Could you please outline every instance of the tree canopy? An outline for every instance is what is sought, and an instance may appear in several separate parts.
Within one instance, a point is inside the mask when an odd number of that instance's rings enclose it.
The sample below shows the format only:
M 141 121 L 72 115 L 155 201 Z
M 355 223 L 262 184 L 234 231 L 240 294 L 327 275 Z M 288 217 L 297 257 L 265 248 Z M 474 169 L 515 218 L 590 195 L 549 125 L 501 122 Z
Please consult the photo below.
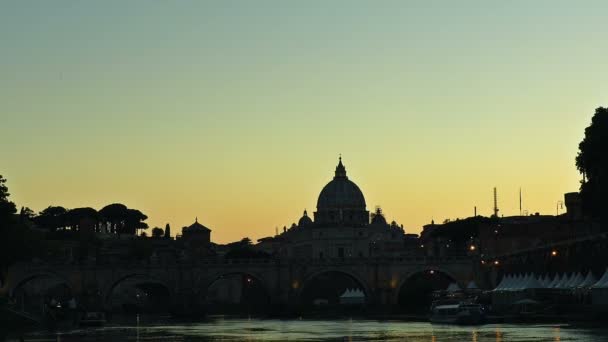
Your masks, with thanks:
M 41 243 L 42 239 L 38 233 L 34 232 L 21 220 L 15 219 L 15 214 L 17 211 L 15 204 L 9 200 L 10 194 L 6 185 L 6 179 L 0 175 L 0 271 L 3 271 L 15 262 L 20 260 L 31 259 L 32 257 L 42 255 L 44 249 Z M 26 213 L 25 207 L 22 211 L 25 216 Z
M 140 211 L 135 209 L 129 209 L 124 205 L 119 203 L 115 203 L 106 206 L 99 211 L 99 212 L 109 227 L 111 232 L 122 234 L 128 234 L 135 235 L 138 228 L 139 229 L 147 229 L 148 225 L 144 222 L 148 217 Z
M 585 136 L 579 145 L 579 152 L 576 158 L 576 164 L 577 168 L 583 175 L 583 180 L 581 183 L 581 194 L 583 209 L 590 216 L 604 220 L 608 217 L 608 203 L 605 198 L 608 198 L 608 153 L 605 148 L 608 144 L 608 108 L 599 107 L 592 118 L 591 125 L 585 129 Z
M 8 191 L 8 187 L 6 185 L 6 179 L 0 174 L 0 227 L 5 227 L 11 219 L 11 216 L 16 213 L 17 209 L 15 204 L 8 199 L 10 195 Z
M 164 231 L 163 229 L 159 227 L 156 227 L 152 229 L 152 237 L 155 238 L 159 238 L 163 237 L 164 233 Z

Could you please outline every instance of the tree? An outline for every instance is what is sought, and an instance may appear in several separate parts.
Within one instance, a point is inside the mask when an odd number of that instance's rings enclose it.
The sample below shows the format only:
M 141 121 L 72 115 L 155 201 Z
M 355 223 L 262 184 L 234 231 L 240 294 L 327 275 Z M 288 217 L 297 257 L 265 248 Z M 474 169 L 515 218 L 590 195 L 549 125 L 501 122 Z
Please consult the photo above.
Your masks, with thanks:
M 13 214 L 17 213 L 16 205 L 8 199 L 10 195 L 8 188 L 5 184 L 7 180 L 0 174 L 0 228 L 5 228 L 11 220 Z
M 35 256 L 41 256 L 44 252 L 44 247 L 40 234 L 29 229 L 27 225 L 19 220 L 14 219 L 14 215 L 17 211 L 15 204 L 8 199 L 10 195 L 6 183 L 6 179 L 0 176 L 0 271 L 6 270 L 9 266 L 18 261 L 30 259 Z
M 167 223 L 165 229 L 164 234 L 164 238 L 166 239 L 170 239 L 171 237 L 171 231 L 169 223 Z
M 35 213 L 33 210 L 28 207 L 22 207 L 20 213 L 21 220 L 22 219 L 26 219 L 31 220 L 35 217 Z
M 119 203 L 115 203 L 106 206 L 99 211 L 99 212 L 107 226 L 112 233 L 120 233 L 124 228 L 125 223 L 128 209 L 125 205 Z
M 138 229 L 147 229 L 148 225 L 144 222 L 148 217 L 144 214 L 138 210 L 134 209 L 128 209 L 126 214 L 125 225 L 123 233 L 135 235 Z
M 34 221 L 39 227 L 47 229 L 52 232 L 53 232 L 62 227 L 66 227 L 66 215 L 68 211 L 66 208 L 59 206 L 50 206 L 40 212 L 34 219 Z
M 163 237 L 164 232 L 162 228 L 158 227 L 154 227 L 156 228 L 153 228 L 151 233 L 153 238 L 159 238 Z
M 140 211 L 135 209 L 129 209 L 124 205 L 119 203 L 115 203 L 106 206 L 100 210 L 100 213 L 108 227 L 110 227 L 110 231 L 114 233 L 136 235 L 138 229 L 147 229 L 148 225 L 144 222 L 148 217 Z
M 578 170 L 582 173 L 583 177 L 580 190 L 584 212 L 593 217 L 600 219 L 600 221 L 605 221 L 608 215 L 608 203 L 606 199 L 608 195 L 608 154 L 605 147 L 608 143 L 608 108 L 599 107 L 592 118 L 591 125 L 585 129 L 585 136 L 579 145 L 579 152 L 576 158 L 576 165 Z
M 252 240 L 247 237 L 239 241 L 227 244 L 228 250 L 224 258 L 231 259 L 242 259 L 263 258 L 267 258 L 270 256 L 268 254 L 262 251 L 255 250 L 253 247 Z
M 82 228 L 89 228 L 94 229 L 100 219 L 100 215 L 95 209 L 88 207 L 83 207 L 81 208 L 75 208 L 68 211 L 65 216 L 66 218 L 65 224 L 73 230 L 79 230 Z

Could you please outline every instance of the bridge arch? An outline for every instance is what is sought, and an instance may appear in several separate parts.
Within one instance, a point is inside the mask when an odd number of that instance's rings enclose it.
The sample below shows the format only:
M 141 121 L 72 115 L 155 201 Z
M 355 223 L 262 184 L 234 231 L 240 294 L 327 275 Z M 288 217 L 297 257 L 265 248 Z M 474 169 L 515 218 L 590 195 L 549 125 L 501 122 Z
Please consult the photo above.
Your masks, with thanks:
M 350 285 L 342 285 L 336 284 L 333 290 L 335 295 L 341 295 L 337 292 L 342 292 L 348 288 L 360 288 L 365 296 L 365 303 L 371 303 L 373 294 L 367 282 L 360 275 L 353 271 L 337 268 L 330 268 L 326 269 L 318 270 L 305 276 L 300 287 L 298 289 L 296 293 L 297 299 L 300 304 L 310 304 L 311 299 L 311 293 L 309 293 L 315 281 L 324 276 L 329 275 L 340 275 L 345 276 L 351 279 Z
M 404 274 L 400 278 L 395 289 L 392 302 L 402 308 L 421 310 L 427 310 L 431 300 L 431 295 L 433 291 L 445 289 L 450 283 L 455 282 L 462 288 L 467 285 L 458 279 L 460 278 L 456 274 L 447 269 L 439 267 L 424 267 L 414 269 Z
M 122 291 L 135 297 L 128 299 L 123 298 L 122 306 L 126 311 L 137 310 L 137 306 L 145 301 L 149 301 L 151 299 L 142 297 L 148 297 L 150 293 L 157 292 L 152 295 L 163 299 L 162 311 L 168 311 L 170 308 L 171 301 L 175 294 L 174 289 L 164 280 L 152 275 L 144 273 L 131 273 L 121 275 L 112 279 L 104 288 L 100 294 L 103 307 L 107 309 L 116 309 L 113 300 L 114 291 L 119 288 L 131 284 L 130 291 Z
M 60 274 L 55 272 L 44 270 L 46 271 L 41 271 L 29 273 L 21 277 L 16 281 L 10 285 L 9 285 L 8 289 L 8 293 L 9 297 L 13 297 L 14 291 L 18 289 L 30 281 L 41 278 L 54 278 L 64 284 L 73 292 L 74 290 L 73 286 L 67 278 Z
M 201 277 L 197 282 L 197 299 L 206 305 L 208 311 L 213 312 L 215 311 L 225 313 L 229 312 L 238 313 L 260 313 L 269 309 L 269 306 L 272 302 L 272 292 L 265 278 L 255 272 L 248 270 L 228 270 L 223 272 L 219 272 Z
M 42 271 L 28 274 L 20 278 L 8 288 L 8 295 L 16 301 L 18 307 L 22 310 L 31 314 L 39 315 L 45 312 L 49 305 L 58 305 L 65 304 L 75 296 L 74 290 L 68 279 L 57 273 L 48 271 Z

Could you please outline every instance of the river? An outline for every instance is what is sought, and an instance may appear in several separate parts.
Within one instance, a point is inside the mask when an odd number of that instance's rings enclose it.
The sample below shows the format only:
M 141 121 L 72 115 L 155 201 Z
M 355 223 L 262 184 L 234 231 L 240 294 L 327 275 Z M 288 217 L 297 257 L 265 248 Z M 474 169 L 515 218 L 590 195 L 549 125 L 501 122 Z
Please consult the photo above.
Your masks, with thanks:
M 361 320 L 278 320 L 220 318 L 197 323 L 153 322 L 144 323 L 136 319 L 129 323 L 125 323 L 98 328 L 76 329 L 51 333 L 44 331 L 30 332 L 24 335 L 24 341 L 52 341 L 61 342 L 80 341 L 111 342 L 118 341 L 145 342 L 154 341 L 184 342 L 197 341 L 374 341 L 415 341 L 433 342 L 450 341 L 467 342 L 580 341 L 608 341 L 608 328 L 583 328 L 566 325 L 510 325 L 506 324 L 469 327 L 438 325 L 416 322 Z

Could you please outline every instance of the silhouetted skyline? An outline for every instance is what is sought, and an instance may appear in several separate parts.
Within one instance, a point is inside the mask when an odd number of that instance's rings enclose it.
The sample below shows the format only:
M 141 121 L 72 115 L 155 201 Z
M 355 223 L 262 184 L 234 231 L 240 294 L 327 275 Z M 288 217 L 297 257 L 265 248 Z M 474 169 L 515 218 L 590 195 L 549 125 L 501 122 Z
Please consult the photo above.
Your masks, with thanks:
M 350 175 L 365 192 L 368 211 L 380 204 L 390 219 L 404 224 L 407 232 L 419 232 L 423 223 L 472 216 L 475 205 L 480 215 L 492 215 L 492 188 L 498 187 L 500 214 L 519 214 L 519 188 L 523 193 L 523 210 L 553 214 L 564 193 L 578 190 L 580 177 L 574 163 L 578 144 L 595 108 L 606 103 L 606 28 L 603 21 L 608 5 L 602 2 L 567 3 L 554 1 L 494 3 L 478 1 L 433 3 L 423 2 L 333 2 L 301 3 L 268 2 L 214 3 L 196 2 L 106 1 L 93 4 L 67 1 L 39 2 L 20 1 L 0 5 L 0 73 L 2 132 L 0 139 L 0 173 L 9 180 L 12 201 L 39 211 L 50 205 L 100 208 L 109 203 L 120 202 L 147 213 L 149 227 L 188 226 L 196 216 L 212 229 L 217 243 L 267 236 L 296 220 L 305 208 L 314 213 L 319 189 L 331 179 L 338 155 L 342 153 Z

